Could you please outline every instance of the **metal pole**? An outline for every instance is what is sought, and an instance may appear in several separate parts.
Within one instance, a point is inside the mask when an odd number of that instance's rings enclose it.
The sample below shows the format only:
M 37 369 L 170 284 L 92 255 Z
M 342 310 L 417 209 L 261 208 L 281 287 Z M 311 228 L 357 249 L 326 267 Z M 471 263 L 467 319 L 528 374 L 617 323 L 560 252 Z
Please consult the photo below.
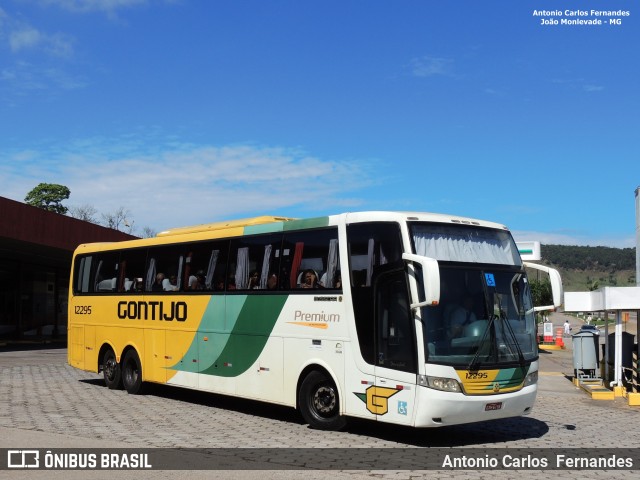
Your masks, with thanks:
M 609 343 L 608 339 L 609 333 L 608 311 L 606 309 L 604 312 L 605 325 L 604 338 L 604 380 L 609 382 Z
M 622 313 L 620 310 L 616 310 L 615 342 L 614 361 L 614 380 L 612 384 L 614 384 L 619 387 L 622 387 L 622 320 Z
M 636 310 L 636 342 L 638 342 L 636 345 L 636 364 L 631 366 L 634 370 L 633 374 L 635 381 L 633 383 L 634 387 L 633 391 L 636 393 L 640 393 L 640 389 L 638 389 L 638 383 L 640 379 L 640 310 Z

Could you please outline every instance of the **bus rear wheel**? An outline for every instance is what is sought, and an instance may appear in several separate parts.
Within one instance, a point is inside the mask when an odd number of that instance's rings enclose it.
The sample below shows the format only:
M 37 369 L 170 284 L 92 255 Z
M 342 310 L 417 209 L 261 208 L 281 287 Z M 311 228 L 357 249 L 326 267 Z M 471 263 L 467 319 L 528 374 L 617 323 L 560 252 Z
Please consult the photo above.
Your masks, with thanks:
M 346 419 L 340 415 L 340 402 L 337 388 L 332 380 L 324 373 L 316 370 L 311 372 L 306 376 L 301 385 L 298 394 L 298 404 L 300 412 L 304 419 L 312 428 L 324 430 L 339 430 L 346 425 Z
M 122 389 L 123 384 L 122 383 L 121 370 L 120 366 L 117 362 L 115 354 L 109 347 L 103 354 L 102 363 L 102 368 L 105 385 L 110 389 Z
M 129 394 L 138 394 L 142 393 L 143 386 L 142 379 L 142 369 L 140 360 L 137 352 L 133 349 L 127 351 L 122 362 L 122 380 L 124 387 Z

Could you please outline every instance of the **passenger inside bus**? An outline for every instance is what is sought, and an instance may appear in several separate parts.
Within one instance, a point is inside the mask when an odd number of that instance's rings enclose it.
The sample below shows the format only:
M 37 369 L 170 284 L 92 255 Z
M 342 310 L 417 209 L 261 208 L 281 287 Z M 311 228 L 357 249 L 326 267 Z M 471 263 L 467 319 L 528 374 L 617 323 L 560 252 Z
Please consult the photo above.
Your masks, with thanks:
M 136 278 L 135 277 L 132 287 L 132 291 L 137 292 L 142 292 L 143 290 L 143 279 L 140 277 Z
M 270 290 L 276 290 L 278 286 L 278 282 L 277 275 L 273 273 L 268 277 L 267 282 L 267 289 Z
M 321 288 L 318 282 L 318 277 L 316 272 L 312 269 L 308 269 L 303 272 L 300 281 L 300 288 L 309 289 L 314 289 Z
M 249 280 L 248 289 L 259 289 L 260 287 L 260 276 L 258 271 L 257 270 L 253 270 L 250 274 Z
M 225 284 L 224 277 L 222 276 L 218 276 L 215 281 L 214 286 L 214 290 L 217 291 L 224 291 L 225 289 Z
M 461 305 L 450 305 L 449 309 L 445 310 L 448 314 L 446 319 L 448 326 L 448 333 L 450 338 L 458 338 L 464 335 L 465 328 L 472 323 L 477 321 L 477 317 L 473 311 L 474 303 L 472 296 L 467 293 L 464 297 Z
M 157 272 L 155 281 L 151 287 L 151 291 L 156 292 L 160 292 L 164 291 L 163 284 L 163 283 L 165 279 L 165 275 L 162 273 L 158 273 Z
M 178 289 L 177 283 L 177 279 L 176 275 L 171 275 L 170 278 L 165 278 L 162 282 L 162 287 L 164 291 L 177 291 Z
M 205 278 L 204 271 L 200 270 L 194 275 L 189 276 L 188 287 L 189 290 L 194 290 L 196 291 L 205 289 Z

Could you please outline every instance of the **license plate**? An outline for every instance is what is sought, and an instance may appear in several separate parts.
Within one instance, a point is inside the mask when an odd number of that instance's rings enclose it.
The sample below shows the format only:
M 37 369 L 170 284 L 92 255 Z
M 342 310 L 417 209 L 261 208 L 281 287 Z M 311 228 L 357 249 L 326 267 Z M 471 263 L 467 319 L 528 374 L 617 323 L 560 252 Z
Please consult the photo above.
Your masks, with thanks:
M 500 410 L 502 407 L 502 402 L 497 402 L 493 403 L 489 403 L 485 405 L 485 411 L 489 411 Z

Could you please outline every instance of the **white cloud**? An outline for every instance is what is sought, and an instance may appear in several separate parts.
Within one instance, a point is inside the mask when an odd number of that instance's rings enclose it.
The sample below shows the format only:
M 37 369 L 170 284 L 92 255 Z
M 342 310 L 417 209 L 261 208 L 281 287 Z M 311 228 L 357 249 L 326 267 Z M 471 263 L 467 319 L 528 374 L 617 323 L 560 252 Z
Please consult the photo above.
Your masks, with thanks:
M 413 75 L 420 77 L 428 77 L 440 75 L 453 75 L 453 68 L 454 60 L 446 58 L 427 56 L 411 59 L 411 67 Z
M 65 69 L 57 67 L 44 67 L 25 61 L 19 61 L 14 64 L 6 67 L 0 70 L 0 88 L 6 92 L 10 92 L 12 96 L 19 96 L 32 93 L 38 91 L 47 92 L 61 90 L 73 90 L 85 87 L 86 83 L 83 79 L 67 72 Z
M 114 13 L 117 9 L 128 8 L 135 6 L 147 4 L 148 0 L 38 0 L 42 5 L 58 7 L 65 10 L 76 13 L 99 12 Z
M 12 18 L 4 12 L 0 10 L 0 18 L 3 27 L 0 33 L 7 32 L 3 35 L 0 35 L 0 41 L 6 41 L 12 53 L 17 55 L 32 52 L 43 52 L 51 56 L 63 58 L 69 58 L 73 56 L 74 52 L 74 38 L 67 34 L 61 33 L 47 33 L 40 30 L 28 23 Z
M 70 35 L 59 33 L 45 36 L 46 43 L 44 47 L 46 52 L 54 56 L 64 58 L 71 58 L 74 54 L 74 40 Z
M 21 152 L 0 153 L 0 191 L 13 193 L 9 197 L 21 201 L 29 190 L 41 182 L 64 184 L 70 188 L 71 196 L 66 206 L 91 204 L 101 213 L 112 212 L 122 206 L 131 211 L 137 227 L 149 226 L 157 230 L 230 218 L 260 214 L 290 215 L 292 211 L 303 210 L 320 214 L 335 213 L 360 202 L 349 194 L 370 183 L 369 176 L 359 164 L 326 160 L 311 156 L 299 149 L 245 145 L 225 146 L 184 146 L 147 151 L 126 139 L 89 139 L 61 147 L 55 146 L 35 153 L 33 149 Z
M 12 31 L 9 35 L 9 45 L 14 53 L 21 50 L 33 48 L 39 45 L 43 38 L 42 34 L 34 28 L 29 26 L 27 26 L 20 29 Z
M 556 78 L 551 81 L 552 83 L 565 86 L 573 90 L 581 90 L 588 93 L 599 92 L 605 90 L 605 86 L 599 85 L 587 80 L 583 78 L 570 78 L 564 79 L 560 78 Z
M 583 87 L 584 91 L 589 92 L 594 92 L 603 91 L 604 89 L 604 87 L 603 86 L 588 84 L 590 85 L 584 85 Z

